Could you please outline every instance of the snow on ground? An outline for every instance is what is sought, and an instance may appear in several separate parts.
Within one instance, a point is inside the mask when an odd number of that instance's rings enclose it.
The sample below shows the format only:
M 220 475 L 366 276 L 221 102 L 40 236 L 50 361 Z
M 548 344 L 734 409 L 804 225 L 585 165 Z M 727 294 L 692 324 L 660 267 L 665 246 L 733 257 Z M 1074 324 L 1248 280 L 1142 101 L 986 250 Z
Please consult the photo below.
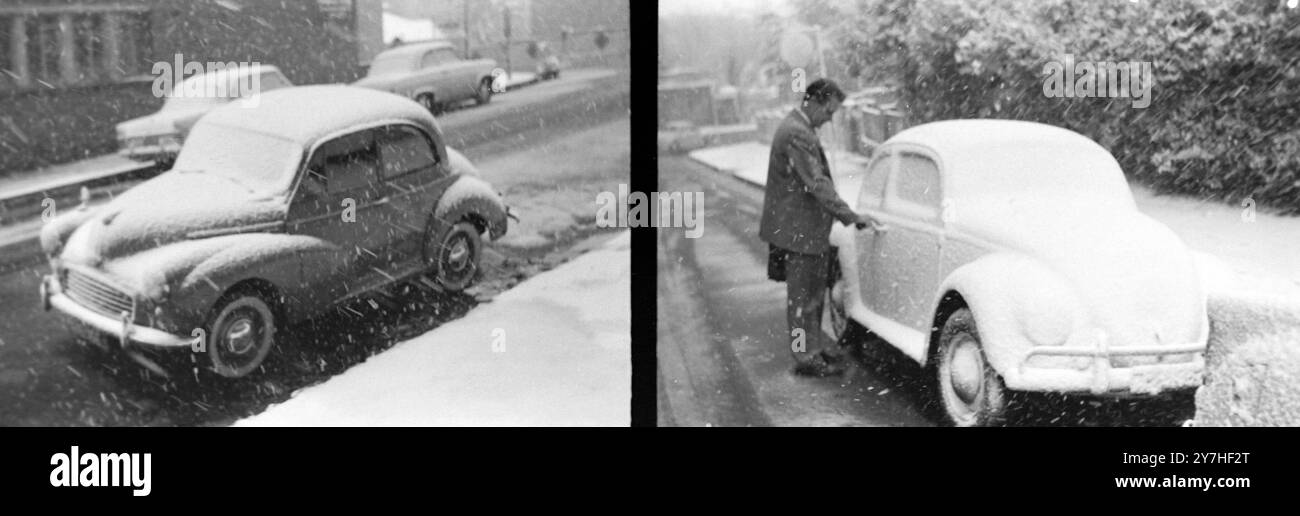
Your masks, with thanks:
M 1235 296 L 1245 293 L 1258 297 L 1300 300 L 1300 217 L 1279 216 L 1259 210 L 1250 223 L 1243 216 L 1243 208 L 1179 196 L 1159 196 L 1141 185 L 1130 184 L 1139 210 L 1171 228 L 1193 251 L 1209 292 L 1232 292 Z M 711 167 L 757 185 L 765 185 L 769 145 L 759 142 L 744 142 L 692 151 L 690 157 Z M 865 158 L 854 153 L 827 151 L 838 192 L 851 204 L 856 201 L 857 188 L 867 163 Z
M 240 426 L 626 426 L 630 418 L 630 232 L 624 232 L 602 246 L 555 269 L 529 279 L 464 316 L 380 354 L 323 383 L 297 392 L 288 401 L 271 407 L 262 413 L 234 423 Z

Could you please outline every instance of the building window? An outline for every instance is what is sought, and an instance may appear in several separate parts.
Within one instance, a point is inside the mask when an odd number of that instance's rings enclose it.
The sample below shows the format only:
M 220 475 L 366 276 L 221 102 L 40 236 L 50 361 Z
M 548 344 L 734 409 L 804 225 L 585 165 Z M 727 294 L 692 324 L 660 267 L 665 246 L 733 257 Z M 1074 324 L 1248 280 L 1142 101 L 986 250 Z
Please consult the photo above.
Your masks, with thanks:
M 127 7 L 122 9 L 87 9 L 84 13 L 66 9 L 30 12 L 30 10 L 5 12 L 0 7 L 0 88 L 49 88 L 110 82 L 151 73 L 152 33 L 148 12 L 142 8 Z

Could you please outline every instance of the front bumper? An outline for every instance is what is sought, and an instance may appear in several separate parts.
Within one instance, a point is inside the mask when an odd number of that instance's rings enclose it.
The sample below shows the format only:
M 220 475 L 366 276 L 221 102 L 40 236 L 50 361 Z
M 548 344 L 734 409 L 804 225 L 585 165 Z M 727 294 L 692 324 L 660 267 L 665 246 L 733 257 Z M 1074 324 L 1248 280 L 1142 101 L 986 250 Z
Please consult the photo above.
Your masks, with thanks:
M 153 328 L 132 323 L 132 314 L 124 312 L 116 318 L 90 309 L 78 303 L 63 293 L 56 276 L 48 275 L 43 278 L 41 285 L 41 303 L 46 310 L 53 308 L 84 325 L 103 333 L 117 337 L 124 348 L 129 348 L 133 344 L 141 344 L 161 348 L 171 348 L 190 347 L 194 338 L 177 335 Z
M 1031 348 L 1017 372 L 1014 389 L 1024 390 L 1070 392 L 1089 392 L 1093 394 L 1126 394 L 1151 395 L 1200 386 L 1203 382 L 1205 367 L 1204 354 L 1206 347 L 1205 342 L 1185 344 L 1108 347 L 1103 340 L 1095 345 L 1039 346 Z M 1045 357 L 1091 358 L 1087 368 L 1081 369 L 1030 366 L 1030 358 Z M 1112 364 L 1112 357 L 1127 356 L 1154 357 L 1158 362 L 1170 357 L 1189 356 L 1190 360 L 1174 363 L 1160 363 L 1118 367 Z

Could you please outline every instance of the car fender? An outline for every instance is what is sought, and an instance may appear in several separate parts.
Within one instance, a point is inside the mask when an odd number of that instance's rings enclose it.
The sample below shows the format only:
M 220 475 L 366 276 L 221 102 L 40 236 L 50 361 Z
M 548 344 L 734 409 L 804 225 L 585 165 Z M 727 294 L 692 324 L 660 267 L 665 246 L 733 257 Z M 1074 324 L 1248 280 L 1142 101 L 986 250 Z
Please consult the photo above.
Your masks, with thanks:
M 937 344 L 945 308 L 944 302 L 954 293 L 959 295 L 974 316 L 986 359 L 1012 385 L 1030 349 L 1036 345 L 1061 344 L 1083 324 L 1084 316 L 1077 296 L 1068 282 L 1059 274 L 1035 259 L 1018 253 L 1004 251 L 986 255 L 956 269 L 943 280 L 933 300 L 934 311 L 930 347 L 933 352 Z M 1047 335 L 1040 343 L 1035 340 L 1037 335 Z M 1031 324 L 1036 330 L 1026 330 Z
M 438 235 L 459 221 L 470 218 L 479 220 L 494 241 L 507 232 L 507 210 L 502 198 L 487 182 L 477 177 L 462 174 L 447 189 L 439 200 L 430 221 L 433 235 Z
M 56 216 L 42 226 L 40 231 L 39 238 L 42 250 L 48 256 L 58 256 L 70 235 L 81 225 L 95 216 L 100 207 L 92 208 L 80 205 L 78 208 L 64 212 Z
M 334 246 L 317 237 L 271 233 L 247 233 L 184 241 L 154 249 L 105 265 L 116 276 L 129 279 L 148 297 L 155 299 L 176 331 L 187 334 L 201 325 L 219 298 L 232 287 L 244 281 L 255 280 L 274 286 L 285 299 L 285 314 L 292 321 L 319 310 L 329 300 L 322 296 L 313 296 L 302 277 L 302 257 Z

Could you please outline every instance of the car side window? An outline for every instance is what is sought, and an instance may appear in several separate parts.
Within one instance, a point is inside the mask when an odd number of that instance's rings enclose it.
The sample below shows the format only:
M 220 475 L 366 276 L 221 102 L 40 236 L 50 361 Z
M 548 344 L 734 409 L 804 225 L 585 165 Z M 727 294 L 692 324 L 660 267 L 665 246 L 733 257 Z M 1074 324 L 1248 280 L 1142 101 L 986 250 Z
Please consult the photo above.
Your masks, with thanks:
M 445 64 L 449 63 L 453 63 L 460 60 L 453 50 L 449 49 L 443 49 L 436 51 L 439 55 L 438 62 Z
M 260 79 L 260 91 L 269 91 L 281 88 L 287 86 L 287 81 L 277 72 L 269 72 L 265 73 L 262 73 Z
M 858 202 L 859 209 L 880 209 L 884 197 L 886 184 L 894 161 L 894 154 L 887 151 L 877 154 L 865 175 Z
M 335 194 L 355 192 L 364 188 L 374 182 L 378 175 L 379 161 L 372 130 L 366 130 L 345 135 L 326 142 L 318 147 L 309 164 L 309 172 L 318 174 L 324 178 L 326 190 L 331 195 Z
M 422 68 L 429 68 L 441 64 L 441 60 L 438 53 L 435 51 L 429 51 L 422 55 L 420 66 Z
M 379 131 L 377 141 L 381 163 L 382 179 L 390 179 L 413 173 L 436 170 L 437 158 L 428 138 L 419 130 L 410 126 L 397 125 L 386 127 Z
M 899 157 L 898 173 L 895 181 L 894 194 L 899 202 L 897 208 L 907 211 L 912 211 L 921 216 L 933 216 L 938 214 L 941 201 L 940 173 L 937 165 L 930 159 L 920 154 L 904 152 Z

